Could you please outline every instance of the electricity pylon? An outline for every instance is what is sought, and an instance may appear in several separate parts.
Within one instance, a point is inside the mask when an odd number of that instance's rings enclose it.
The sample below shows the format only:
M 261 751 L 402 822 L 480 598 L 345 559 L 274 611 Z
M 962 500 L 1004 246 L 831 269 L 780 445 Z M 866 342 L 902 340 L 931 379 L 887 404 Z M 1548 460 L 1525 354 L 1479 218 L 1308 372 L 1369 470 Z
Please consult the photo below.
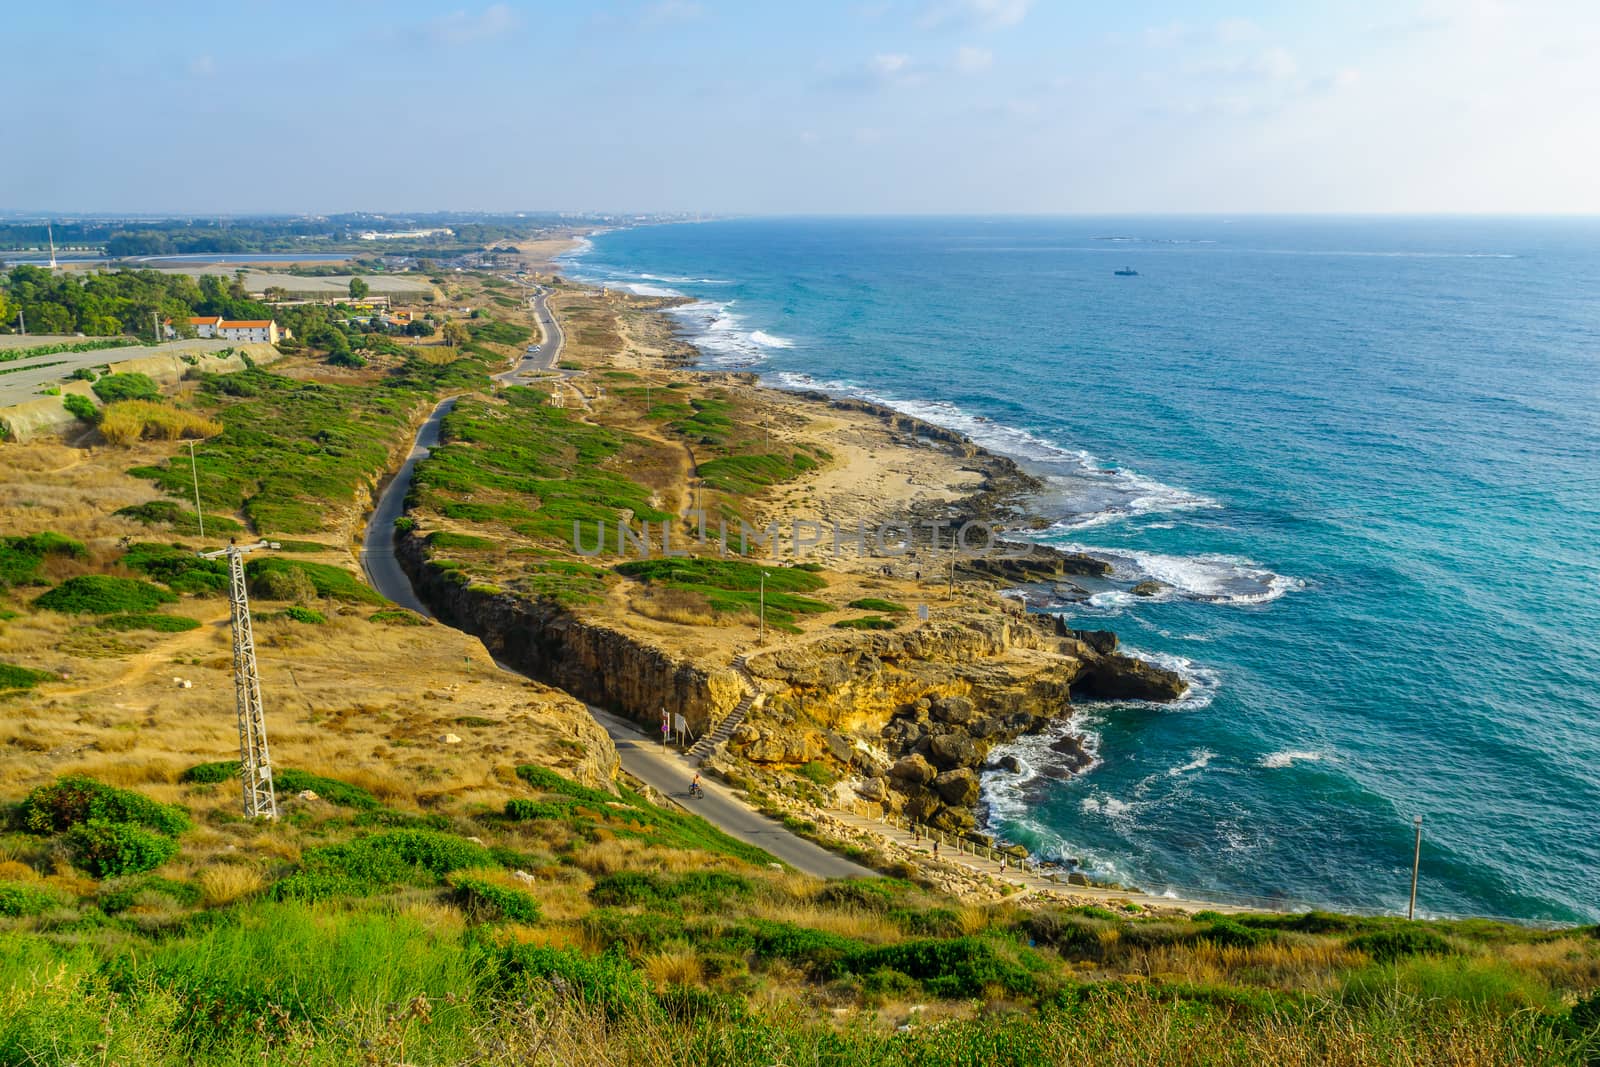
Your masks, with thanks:
M 231 541 L 226 549 L 199 553 L 201 558 L 211 559 L 226 555 L 229 567 L 234 676 L 239 737 L 243 809 L 246 818 L 277 818 L 277 813 L 244 571 L 243 555 L 256 549 L 279 548 L 278 544 L 263 540 L 242 547 Z

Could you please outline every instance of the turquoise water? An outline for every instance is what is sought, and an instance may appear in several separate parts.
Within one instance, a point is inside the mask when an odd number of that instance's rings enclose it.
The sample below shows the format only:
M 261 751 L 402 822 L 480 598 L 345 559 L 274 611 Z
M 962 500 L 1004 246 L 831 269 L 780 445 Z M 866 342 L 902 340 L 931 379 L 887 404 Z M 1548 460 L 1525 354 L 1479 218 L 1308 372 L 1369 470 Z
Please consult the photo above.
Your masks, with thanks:
M 1088 704 L 1065 727 L 1089 737 L 1100 762 L 1079 776 L 1062 773 L 1044 737 L 1017 745 L 1024 773 L 987 776 L 988 818 L 997 830 L 1050 856 L 1149 888 L 1359 908 L 1405 908 L 1415 814 L 1426 817 L 1419 911 L 1600 920 L 1600 564 L 1600 225 L 1594 221 L 1099 219 L 763 220 L 645 228 L 600 234 L 569 270 L 640 291 L 686 293 L 699 301 L 674 314 L 714 366 L 751 366 L 773 382 L 873 396 L 963 431 L 1048 478 L 1040 508 L 1057 521 L 1041 538 L 1108 558 L 1118 577 L 1083 603 L 1035 591 L 1035 605 L 1065 612 L 1077 626 L 1114 628 L 1132 649 L 1183 670 L 1195 689 L 1178 707 Z M 1169 586 L 1149 601 L 1125 592 L 1143 576 Z

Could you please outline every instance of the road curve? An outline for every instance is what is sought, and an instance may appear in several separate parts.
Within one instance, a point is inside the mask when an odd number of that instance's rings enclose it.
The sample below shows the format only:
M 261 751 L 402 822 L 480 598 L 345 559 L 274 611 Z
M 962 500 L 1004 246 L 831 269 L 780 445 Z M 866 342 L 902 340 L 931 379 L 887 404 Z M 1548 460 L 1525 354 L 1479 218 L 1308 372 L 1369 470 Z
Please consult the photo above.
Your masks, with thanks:
M 622 765 L 629 774 L 702 817 L 732 837 L 761 848 L 801 872 L 820 878 L 873 877 L 877 874 L 790 832 L 776 821 L 754 811 L 719 784 L 703 780 L 704 796 L 690 798 L 688 791 L 696 771 L 681 757 L 663 750 L 630 721 L 588 704 L 584 705 L 612 739 Z M 431 618 L 397 559 L 395 521 L 401 517 L 416 465 L 439 443 L 441 419 L 454 407 L 456 397 L 441 400 L 420 428 L 406 460 L 383 491 L 365 529 L 360 556 L 361 568 L 374 589 L 394 603 Z M 541 343 L 529 347 L 516 366 L 494 377 L 509 383 L 524 373 L 552 371 L 559 354 L 563 335 L 544 302 L 546 293 L 539 291 L 534 304 L 545 332 Z M 522 674 L 501 663 L 501 669 Z

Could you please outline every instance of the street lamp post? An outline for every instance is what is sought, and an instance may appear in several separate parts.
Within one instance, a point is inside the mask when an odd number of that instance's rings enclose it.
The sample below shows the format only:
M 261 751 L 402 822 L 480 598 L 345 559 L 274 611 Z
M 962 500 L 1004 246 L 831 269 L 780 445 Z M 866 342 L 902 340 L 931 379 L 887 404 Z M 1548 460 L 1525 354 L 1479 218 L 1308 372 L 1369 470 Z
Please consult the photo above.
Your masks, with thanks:
M 764 641 L 765 634 L 764 593 L 765 576 L 763 572 L 760 576 L 759 609 L 760 627 L 760 639 Z
M 191 455 L 191 470 L 196 503 L 197 517 L 200 539 L 204 540 L 203 512 L 198 484 L 197 469 L 195 457 L 195 440 L 187 441 Z

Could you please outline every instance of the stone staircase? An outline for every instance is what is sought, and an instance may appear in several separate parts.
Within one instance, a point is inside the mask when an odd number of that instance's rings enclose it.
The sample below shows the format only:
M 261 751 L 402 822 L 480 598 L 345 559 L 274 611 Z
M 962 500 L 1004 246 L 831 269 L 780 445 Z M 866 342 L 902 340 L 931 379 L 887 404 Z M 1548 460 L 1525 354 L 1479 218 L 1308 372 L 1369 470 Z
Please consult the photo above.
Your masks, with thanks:
M 739 679 L 744 692 L 739 702 L 714 728 L 708 730 L 688 751 L 687 756 L 693 762 L 701 762 L 730 737 L 752 708 L 759 704 L 764 695 L 757 688 L 747 669 L 745 655 L 734 657 L 732 665 Z

